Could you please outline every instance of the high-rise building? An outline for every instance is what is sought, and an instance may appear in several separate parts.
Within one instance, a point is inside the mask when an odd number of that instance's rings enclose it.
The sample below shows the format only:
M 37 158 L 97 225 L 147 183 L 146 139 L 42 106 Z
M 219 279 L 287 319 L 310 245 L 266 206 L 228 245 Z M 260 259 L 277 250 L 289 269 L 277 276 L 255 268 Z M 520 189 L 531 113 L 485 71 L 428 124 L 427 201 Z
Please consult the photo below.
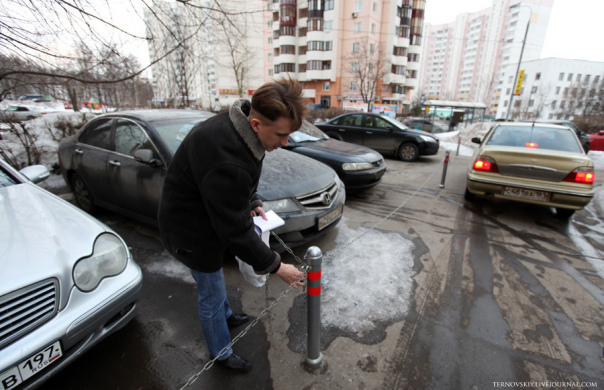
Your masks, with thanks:
M 510 75 L 514 76 L 521 58 L 522 62 L 535 60 L 540 58 L 546 31 L 554 0 L 493 0 L 491 6 L 479 12 L 459 14 L 452 23 L 437 25 L 426 25 L 422 55 L 423 56 L 419 92 L 427 99 L 461 101 L 485 103 L 487 115 L 496 115 L 500 102 L 504 98 L 505 88 Z
M 172 2 L 155 0 L 151 9 L 145 12 L 150 57 L 152 61 L 165 56 L 152 67 L 154 97 L 153 102 L 156 106 L 167 107 L 195 107 L 210 110 L 225 108 L 238 98 L 249 98 L 255 89 L 263 84 L 263 62 L 259 61 L 258 54 L 262 52 L 262 0 L 240 0 L 233 2 L 223 2 L 219 4 L 209 0 L 202 3 Z
M 369 0 L 347 1 L 325 0 L 268 0 L 264 20 L 265 31 L 264 36 L 264 77 L 266 81 L 280 77 L 291 77 L 303 83 L 305 96 L 310 104 L 320 104 L 325 107 L 354 108 L 366 110 L 369 102 L 395 105 L 399 113 L 409 109 L 411 91 L 418 87 L 425 0 Z

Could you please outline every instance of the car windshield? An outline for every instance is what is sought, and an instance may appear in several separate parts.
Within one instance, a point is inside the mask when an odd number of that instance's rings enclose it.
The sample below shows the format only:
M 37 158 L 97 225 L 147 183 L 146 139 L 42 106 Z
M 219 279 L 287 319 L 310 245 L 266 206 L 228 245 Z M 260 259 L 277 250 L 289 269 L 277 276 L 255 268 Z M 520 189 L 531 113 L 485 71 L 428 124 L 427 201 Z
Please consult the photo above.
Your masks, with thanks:
M 305 122 L 303 122 L 299 130 L 296 131 L 291 134 L 290 135 L 294 142 L 300 143 L 305 142 L 312 142 L 329 139 L 329 137 L 317 128 Z
M 6 187 L 14 185 L 19 183 L 15 178 L 10 175 L 9 174 L 1 165 L 0 168 L 0 187 Z
M 207 116 L 201 116 L 199 117 L 195 117 L 177 118 L 154 122 L 153 125 L 159 135 L 168 147 L 173 155 L 182 141 L 196 124 L 207 119 Z
M 568 129 L 548 127 L 522 126 L 500 126 L 494 129 L 486 144 L 491 145 L 506 146 L 525 147 L 554 150 L 579 153 L 583 152 L 573 133 Z

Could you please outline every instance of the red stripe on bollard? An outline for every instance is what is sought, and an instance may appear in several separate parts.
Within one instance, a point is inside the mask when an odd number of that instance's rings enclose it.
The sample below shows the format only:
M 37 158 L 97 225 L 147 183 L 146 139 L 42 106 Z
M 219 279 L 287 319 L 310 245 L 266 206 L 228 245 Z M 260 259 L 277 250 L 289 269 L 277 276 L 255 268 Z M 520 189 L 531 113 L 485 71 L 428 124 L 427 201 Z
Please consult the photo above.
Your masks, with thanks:
M 316 271 L 318 272 L 308 272 L 307 277 L 308 280 L 313 281 L 319 281 L 321 278 L 321 271 Z
M 320 286 L 318 287 L 307 287 L 307 294 L 310 296 L 319 296 L 321 293 L 321 288 Z
M 448 164 L 449 160 L 449 155 L 447 154 L 444 161 L 445 164 Z

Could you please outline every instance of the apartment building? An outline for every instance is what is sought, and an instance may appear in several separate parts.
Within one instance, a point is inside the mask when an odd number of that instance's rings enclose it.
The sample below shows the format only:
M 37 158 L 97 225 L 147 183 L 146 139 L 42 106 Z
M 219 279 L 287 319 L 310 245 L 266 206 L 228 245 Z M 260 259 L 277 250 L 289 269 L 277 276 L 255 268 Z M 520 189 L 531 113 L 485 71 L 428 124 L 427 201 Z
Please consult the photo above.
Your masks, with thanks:
M 172 52 L 152 67 L 152 82 L 154 95 L 153 104 L 159 107 L 191 107 L 214 111 L 225 108 L 240 98 L 249 98 L 264 81 L 263 72 L 264 63 L 258 58 L 263 49 L 263 0 L 240 0 L 233 2 L 221 2 L 219 7 L 211 0 L 191 5 L 186 2 L 178 2 L 155 0 L 151 9 L 146 9 L 145 16 L 150 57 L 152 61 L 165 55 L 169 49 L 174 48 Z
M 325 107 L 349 108 L 366 110 L 370 104 L 393 104 L 399 113 L 409 110 L 411 92 L 417 88 L 420 68 L 425 0 L 370 0 L 348 1 L 324 0 L 268 0 L 264 20 L 264 81 L 282 77 L 291 77 L 303 83 L 305 96 L 310 104 L 320 104 Z
M 514 84 L 515 73 L 506 74 L 507 78 L 503 80 L 501 96 L 497 112 L 497 118 L 509 118 L 519 120 L 536 120 L 540 119 L 553 120 L 572 120 L 574 116 L 587 117 L 591 115 L 600 115 L 600 111 L 592 112 L 599 104 L 604 88 L 604 62 L 599 62 L 554 58 L 522 62 L 520 71 L 522 76 L 518 97 L 514 95 L 518 83 Z M 513 108 L 509 116 L 510 102 Z
M 478 12 L 460 14 L 451 23 L 439 25 L 426 25 L 422 53 L 423 60 L 418 91 L 426 99 L 461 101 L 484 103 L 487 107 L 486 115 L 496 115 L 501 101 L 503 85 L 509 74 L 516 71 L 521 55 L 522 62 L 535 60 L 540 58 L 549 19 L 554 0 L 493 0 L 491 6 Z

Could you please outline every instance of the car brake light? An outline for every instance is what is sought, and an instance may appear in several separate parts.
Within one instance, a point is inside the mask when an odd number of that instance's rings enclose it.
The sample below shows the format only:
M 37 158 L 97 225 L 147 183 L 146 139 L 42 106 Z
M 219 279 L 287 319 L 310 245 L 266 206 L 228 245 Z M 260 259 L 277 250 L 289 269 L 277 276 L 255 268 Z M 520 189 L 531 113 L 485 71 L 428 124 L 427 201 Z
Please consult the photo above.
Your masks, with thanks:
M 595 174 L 592 167 L 581 167 L 577 168 L 568 174 L 564 181 L 568 182 L 572 182 L 586 184 L 593 184 L 595 179 Z
M 539 146 L 538 143 L 532 142 L 528 142 L 524 145 L 530 148 L 537 148 Z
M 484 171 L 499 173 L 498 168 L 496 163 L 495 160 L 489 157 L 481 156 L 475 162 L 473 166 L 473 170 Z

